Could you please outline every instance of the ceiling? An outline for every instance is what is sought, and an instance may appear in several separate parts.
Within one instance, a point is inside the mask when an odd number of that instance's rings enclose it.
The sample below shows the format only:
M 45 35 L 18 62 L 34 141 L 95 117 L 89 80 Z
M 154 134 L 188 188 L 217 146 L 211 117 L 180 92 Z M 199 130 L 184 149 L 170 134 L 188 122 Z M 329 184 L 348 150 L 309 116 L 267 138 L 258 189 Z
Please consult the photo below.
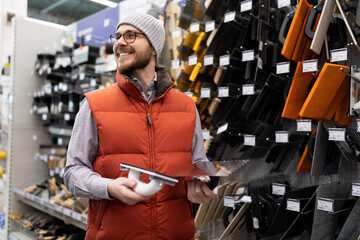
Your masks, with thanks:
M 68 25 L 104 9 L 108 7 L 97 3 L 93 2 L 89 0 L 28 0 L 28 17 L 34 18 L 63 25 Z M 111 2 L 118 3 L 123 0 L 108 0 Z

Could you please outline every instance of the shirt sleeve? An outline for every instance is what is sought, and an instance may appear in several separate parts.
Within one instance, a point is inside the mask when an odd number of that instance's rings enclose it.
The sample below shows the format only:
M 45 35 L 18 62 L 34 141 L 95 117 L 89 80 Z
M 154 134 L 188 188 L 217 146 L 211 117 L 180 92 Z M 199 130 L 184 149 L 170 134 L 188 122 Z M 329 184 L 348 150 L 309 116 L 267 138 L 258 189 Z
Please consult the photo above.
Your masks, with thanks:
M 107 186 L 111 179 L 101 177 L 101 175 L 93 171 L 93 163 L 97 155 L 98 143 L 98 136 L 96 124 L 86 97 L 82 103 L 79 111 L 76 117 L 67 153 L 67 161 L 64 173 L 64 183 L 68 190 L 76 196 L 99 200 L 100 199 L 110 199 L 107 189 Z
M 206 156 L 204 145 L 204 141 L 202 133 L 201 122 L 199 114 L 197 108 L 196 111 L 196 123 L 195 127 L 194 132 L 192 143 L 192 162 L 194 163 L 202 161 L 208 161 L 208 160 Z

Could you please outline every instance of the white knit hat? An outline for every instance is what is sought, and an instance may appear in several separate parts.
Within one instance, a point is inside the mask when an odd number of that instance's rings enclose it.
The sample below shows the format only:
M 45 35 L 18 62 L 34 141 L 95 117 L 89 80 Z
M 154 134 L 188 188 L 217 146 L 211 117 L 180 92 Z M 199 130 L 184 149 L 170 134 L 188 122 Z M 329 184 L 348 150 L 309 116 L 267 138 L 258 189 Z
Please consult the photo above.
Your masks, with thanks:
M 145 34 L 154 49 L 156 53 L 156 58 L 158 58 L 162 51 L 164 45 L 165 39 L 165 32 L 164 25 L 163 21 L 159 20 L 152 16 L 147 14 L 141 13 L 133 13 L 135 14 L 130 14 L 120 21 L 116 29 L 118 29 L 120 25 L 126 24 L 130 25 L 138 29 L 143 33 Z

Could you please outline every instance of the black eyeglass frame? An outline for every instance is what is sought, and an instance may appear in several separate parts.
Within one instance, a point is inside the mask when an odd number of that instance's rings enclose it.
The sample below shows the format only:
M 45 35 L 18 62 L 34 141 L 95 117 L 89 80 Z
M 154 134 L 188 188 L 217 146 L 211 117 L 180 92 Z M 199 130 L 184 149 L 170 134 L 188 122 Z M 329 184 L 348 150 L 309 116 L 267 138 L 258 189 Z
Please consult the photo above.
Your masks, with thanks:
M 127 44 L 131 44 L 135 42 L 137 34 L 141 34 L 144 35 L 143 33 L 139 32 L 132 31 L 128 31 L 123 34 L 118 33 L 114 33 L 110 34 L 109 36 L 111 43 L 115 44 L 117 41 L 121 39 L 122 36 Z M 127 35 L 133 33 L 135 34 L 135 36 L 133 40 L 134 41 L 128 41 L 127 39 Z M 117 39 L 117 34 L 120 36 Z

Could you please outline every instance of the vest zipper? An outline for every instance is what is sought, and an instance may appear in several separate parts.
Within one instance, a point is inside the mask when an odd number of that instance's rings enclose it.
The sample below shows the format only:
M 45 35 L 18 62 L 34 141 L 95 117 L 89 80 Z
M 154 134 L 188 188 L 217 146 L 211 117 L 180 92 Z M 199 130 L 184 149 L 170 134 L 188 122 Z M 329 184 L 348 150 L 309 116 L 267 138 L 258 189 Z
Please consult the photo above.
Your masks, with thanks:
M 150 168 L 151 170 L 155 170 L 154 163 L 154 152 L 153 135 L 153 131 L 151 117 L 150 115 L 151 111 L 151 104 L 147 104 L 146 108 L 147 110 L 147 115 L 146 117 L 149 128 L 149 132 L 150 140 L 149 144 L 150 156 Z M 151 197 L 151 212 L 153 220 L 153 227 L 152 234 L 152 239 L 156 240 L 156 218 L 155 207 L 156 197 L 155 195 L 152 199 Z

